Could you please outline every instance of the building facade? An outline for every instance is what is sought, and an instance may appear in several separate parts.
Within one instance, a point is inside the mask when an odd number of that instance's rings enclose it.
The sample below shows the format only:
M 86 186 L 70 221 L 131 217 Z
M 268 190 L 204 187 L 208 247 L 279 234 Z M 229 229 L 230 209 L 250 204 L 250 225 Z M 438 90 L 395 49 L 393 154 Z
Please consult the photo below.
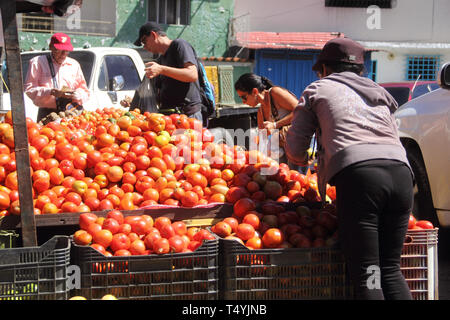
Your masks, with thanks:
M 450 36 L 446 30 L 450 30 L 450 2 L 446 0 L 360 0 L 356 1 L 340 0 L 297 0 L 265 1 L 263 6 L 261 0 L 235 0 L 235 7 L 234 16 L 242 20 L 238 26 L 239 31 L 248 32 L 339 32 L 361 43 L 367 48 L 378 50 L 371 55 L 373 71 L 372 78 L 378 82 L 383 82 L 415 80 L 420 76 L 420 80 L 434 80 L 436 72 L 443 63 L 450 60 Z
M 138 35 L 139 27 L 149 20 L 158 21 L 171 38 L 183 38 L 189 41 L 196 49 L 199 56 L 223 56 L 228 47 L 228 31 L 229 23 L 234 11 L 234 0 L 228 0 L 106 0 L 90 0 L 84 2 L 80 11 L 67 18 L 62 18 L 44 14 L 19 14 L 17 18 L 19 30 L 19 38 L 21 49 L 25 51 L 48 49 L 49 39 L 52 33 L 59 32 L 65 32 L 71 36 L 75 47 L 92 46 L 90 47 L 101 46 L 134 47 L 133 43 Z

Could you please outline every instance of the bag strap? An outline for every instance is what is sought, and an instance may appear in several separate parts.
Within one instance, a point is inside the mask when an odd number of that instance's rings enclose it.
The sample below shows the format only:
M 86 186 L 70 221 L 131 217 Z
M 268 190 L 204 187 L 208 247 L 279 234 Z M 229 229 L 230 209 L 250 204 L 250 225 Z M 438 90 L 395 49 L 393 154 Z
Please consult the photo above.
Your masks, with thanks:
M 51 56 L 52 55 L 48 54 L 46 55 L 47 59 L 51 74 L 53 83 L 55 89 L 57 89 L 59 88 L 58 85 L 56 78 L 56 76 L 53 63 L 52 62 Z
M 275 106 L 274 100 L 272 95 L 271 93 L 271 89 L 273 88 L 270 88 L 269 92 L 271 112 L 272 116 L 274 119 L 275 121 L 278 115 L 278 111 L 276 107 Z

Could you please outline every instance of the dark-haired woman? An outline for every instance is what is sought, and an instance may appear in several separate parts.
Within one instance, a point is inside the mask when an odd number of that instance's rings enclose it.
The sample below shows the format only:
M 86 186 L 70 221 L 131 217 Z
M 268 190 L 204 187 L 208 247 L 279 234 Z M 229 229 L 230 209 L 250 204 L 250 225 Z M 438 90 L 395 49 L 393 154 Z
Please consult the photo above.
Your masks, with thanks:
M 357 299 L 395 299 L 408 300 L 412 298 L 409 288 L 400 270 L 400 259 L 413 201 L 413 175 L 403 147 L 400 141 L 394 115 L 398 105 L 392 96 L 383 88 L 368 78 L 362 76 L 364 60 L 364 49 L 359 43 L 347 38 L 337 38 L 327 42 L 313 67 L 320 79 L 309 85 L 304 91 L 295 112 L 287 137 L 286 151 L 289 158 L 296 163 L 305 163 L 311 137 L 315 132 L 318 143 L 318 177 L 320 194 L 324 195 L 327 181 L 336 186 L 339 243 L 344 254 Z
M 253 107 L 260 105 L 257 115 L 258 129 L 266 129 L 270 133 L 274 132 L 274 128 L 278 130 L 279 139 L 280 155 L 279 162 L 288 162 L 289 168 L 297 170 L 302 168 L 288 161 L 284 153 L 285 141 L 285 137 L 293 117 L 293 112 L 298 103 L 297 97 L 285 88 L 278 86 L 274 86 L 272 82 L 266 77 L 257 75 L 253 73 L 245 73 L 235 82 L 235 90 L 244 103 Z

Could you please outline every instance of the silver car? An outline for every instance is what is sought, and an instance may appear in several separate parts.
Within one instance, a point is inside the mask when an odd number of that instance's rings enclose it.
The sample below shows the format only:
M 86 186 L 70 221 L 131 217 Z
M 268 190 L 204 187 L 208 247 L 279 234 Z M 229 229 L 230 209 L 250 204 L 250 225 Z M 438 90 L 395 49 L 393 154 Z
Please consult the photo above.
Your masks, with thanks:
M 450 227 L 450 61 L 442 66 L 438 74 L 438 81 L 440 88 L 410 101 L 401 106 L 395 113 L 402 143 L 406 149 L 409 161 L 414 171 L 416 182 L 413 214 L 416 218 L 430 220 L 435 226 Z

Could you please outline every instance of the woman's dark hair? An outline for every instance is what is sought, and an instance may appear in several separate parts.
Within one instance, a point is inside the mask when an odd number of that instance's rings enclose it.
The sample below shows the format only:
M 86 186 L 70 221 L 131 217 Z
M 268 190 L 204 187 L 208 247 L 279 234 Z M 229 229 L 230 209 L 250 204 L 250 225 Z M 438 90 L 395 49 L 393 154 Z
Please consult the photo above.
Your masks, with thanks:
M 266 77 L 257 75 L 253 73 L 247 73 L 240 76 L 240 77 L 235 83 L 235 88 L 236 92 L 238 90 L 244 92 L 250 93 L 253 89 L 253 88 L 257 88 L 260 92 L 266 89 L 273 87 L 273 83 L 267 78 Z
M 330 71 L 334 72 L 335 73 L 345 72 L 346 71 L 355 73 L 361 76 L 365 69 L 365 68 L 363 64 L 354 64 L 343 62 L 324 62 L 325 67 Z

